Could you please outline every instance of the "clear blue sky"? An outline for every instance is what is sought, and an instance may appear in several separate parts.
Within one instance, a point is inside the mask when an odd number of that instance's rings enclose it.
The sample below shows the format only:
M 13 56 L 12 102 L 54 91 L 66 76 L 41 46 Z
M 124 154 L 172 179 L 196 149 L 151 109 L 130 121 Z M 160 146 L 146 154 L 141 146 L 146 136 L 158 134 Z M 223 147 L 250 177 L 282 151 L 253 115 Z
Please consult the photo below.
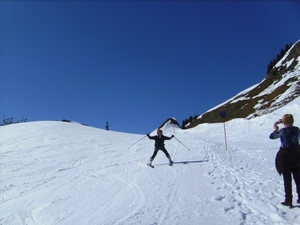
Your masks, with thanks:
M 175 117 L 179 123 L 190 116 L 200 115 L 235 95 L 239 92 L 265 79 L 268 64 L 286 44 L 293 43 L 300 39 L 300 1 L 105 1 L 0 1 L 1 37 L 1 97 L 1 118 L 14 117 L 15 121 L 26 117 L 28 121 L 39 120 L 57 120 L 68 119 L 104 129 L 107 120 L 111 130 L 133 133 L 145 134 L 154 130 L 169 117 Z

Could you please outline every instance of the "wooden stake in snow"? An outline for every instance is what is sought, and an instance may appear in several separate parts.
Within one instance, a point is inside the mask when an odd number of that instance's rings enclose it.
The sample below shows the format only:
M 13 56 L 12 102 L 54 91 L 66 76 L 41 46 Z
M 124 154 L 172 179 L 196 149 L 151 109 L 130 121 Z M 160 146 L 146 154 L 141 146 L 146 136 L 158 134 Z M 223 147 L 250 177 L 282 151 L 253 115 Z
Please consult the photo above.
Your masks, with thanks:
M 225 141 L 226 149 L 227 152 L 227 141 L 226 132 L 225 123 L 225 119 L 226 115 L 227 115 L 225 110 L 223 110 L 220 112 L 220 116 L 223 120 L 224 130 Z

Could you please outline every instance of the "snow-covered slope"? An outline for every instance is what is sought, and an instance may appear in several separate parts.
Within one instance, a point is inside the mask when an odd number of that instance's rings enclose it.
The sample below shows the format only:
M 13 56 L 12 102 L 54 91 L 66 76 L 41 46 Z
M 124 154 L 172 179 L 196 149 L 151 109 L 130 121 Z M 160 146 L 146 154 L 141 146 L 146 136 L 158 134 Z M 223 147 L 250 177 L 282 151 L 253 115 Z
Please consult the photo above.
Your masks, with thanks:
M 154 160 L 155 169 L 148 167 L 146 163 L 153 151 L 153 142 L 144 136 L 97 129 L 73 123 L 55 122 L 35 122 L 16 124 L 0 127 L 1 148 L 0 157 L 0 194 L 0 225 L 75 225 L 106 225 L 125 224 L 166 225 L 170 224 L 207 225 L 229 224 L 234 225 L 249 224 L 291 225 L 300 224 L 300 206 L 292 209 L 279 204 L 284 198 L 282 177 L 278 175 L 274 167 L 274 160 L 279 144 L 279 140 L 268 140 L 269 133 L 273 131 L 273 122 L 282 117 L 286 113 L 293 113 L 296 125 L 300 126 L 300 98 L 298 97 L 284 107 L 266 115 L 249 120 L 243 119 L 235 119 L 225 124 L 228 147 L 226 151 L 223 123 L 202 124 L 193 129 L 181 130 L 168 122 L 163 129 L 166 136 L 173 134 L 177 137 L 165 143 L 175 163 L 173 167 L 168 166 L 168 161 L 161 151 Z M 294 186 L 294 196 L 297 197 Z

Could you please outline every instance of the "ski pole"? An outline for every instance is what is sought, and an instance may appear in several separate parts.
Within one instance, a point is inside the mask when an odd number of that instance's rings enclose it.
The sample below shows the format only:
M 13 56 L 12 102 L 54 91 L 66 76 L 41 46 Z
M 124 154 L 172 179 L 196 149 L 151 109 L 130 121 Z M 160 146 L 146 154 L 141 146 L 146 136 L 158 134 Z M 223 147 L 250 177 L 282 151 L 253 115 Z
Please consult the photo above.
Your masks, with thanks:
M 128 146 L 128 150 L 130 148 L 137 143 L 147 136 L 146 134 L 145 136 L 140 139 L 129 147 Z
M 174 136 L 175 139 L 179 142 L 185 147 L 189 150 L 191 150 L 186 146 L 179 140 Z

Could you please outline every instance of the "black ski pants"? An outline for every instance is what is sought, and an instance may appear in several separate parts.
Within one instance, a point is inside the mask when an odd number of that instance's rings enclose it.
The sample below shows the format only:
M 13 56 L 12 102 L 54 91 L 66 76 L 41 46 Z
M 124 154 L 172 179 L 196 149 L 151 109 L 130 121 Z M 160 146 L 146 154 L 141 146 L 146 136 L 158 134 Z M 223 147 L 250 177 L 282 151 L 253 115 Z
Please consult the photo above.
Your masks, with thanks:
M 294 168 L 286 169 L 283 169 L 283 173 L 284 187 L 286 200 L 292 202 L 293 197 L 292 194 L 292 174 L 296 185 L 296 189 L 298 196 L 298 200 L 300 200 L 300 168 L 298 167 Z
M 170 159 L 170 156 L 168 152 L 165 148 L 166 147 L 158 147 L 160 148 L 156 147 L 154 149 L 153 155 L 151 156 L 150 161 L 153 161 L 157 154 L 159 150 L 163 151 L 166 156 L 166 157 Z

